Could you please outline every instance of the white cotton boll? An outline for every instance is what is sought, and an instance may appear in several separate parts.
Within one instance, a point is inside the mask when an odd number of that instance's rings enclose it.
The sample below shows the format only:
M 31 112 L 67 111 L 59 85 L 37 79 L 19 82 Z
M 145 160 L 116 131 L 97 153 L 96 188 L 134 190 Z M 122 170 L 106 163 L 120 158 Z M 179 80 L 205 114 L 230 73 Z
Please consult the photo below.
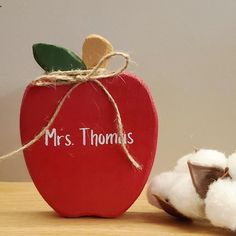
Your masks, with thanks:
M 225 178 L 227 179 L 220 179 L 217 181 L 211 184 L 208 192 L 205 201 L 206 208 L 205 209 L 207 218 L 209 219 L 214 226 L 217 226 L 231 229 L 232 231 L 236 230 L 236 182 L 231 180 L 230 178 Z
M 154 177 L 151 181 L 150 186 L 150 190 L 152 194 L 157 195 L 162 198 L 168 198 L 168 197 L 170 190 L 170 189 L 174 184 L 176 180 L 176 173 L 170 171 L 168 172 L 164 172 Z
M 155 197 L 152 193 L 151 190 L 151 189 L 149 184 L 147 191 L 147 198 L 149 203 L 154 206 L 160 209 L 162 209 L 162 208 L 159 203 Z
M 235 179 L 236 181 L 236 153 L 231 154 L 228 158 L 229 176 L 230 175 L 234 181 Z
M 192 164 L 199 165 L 209 167 L 215 167 L 224 169 L 227 165 L 227 159 L 225 156 L 225 154 L 220 152 L 216 150 L 204 149 L 200 149 L 200 150 L 193 154 L 191 158 L 190 157 L 190 161 Z
M 188 165 L 187 162 L 191 159 L 194 154 L 195 153 L 191 153 L 189 154 L 188 154 L 184 156 L 178 160 L 176 165 L 174 169 L 175 172 L 182 173 L 188 173 L 189 171 Z
M 196 192 L 194 186 L 193 186 L 191 178 L 189 174 L 185 174 L 175 180 L 175 184 L 172 188 L 169 194 L 169 200 L 172 205 L 180 212 L 187 217 L 195 219 L 204 218 L 204 202 L 199 196 Z
M 164 172 L 156 176 L 152 179 L 148 188 L 147 195 L 149 203 L 160 208 L 158 202 L 153 195 L 159 196 L 160 197 L 164 199 L 168 199 L 169 194 L 170 190 L 174 184 L 176 180 L 176 176 L 177 174 L 173 172 Z

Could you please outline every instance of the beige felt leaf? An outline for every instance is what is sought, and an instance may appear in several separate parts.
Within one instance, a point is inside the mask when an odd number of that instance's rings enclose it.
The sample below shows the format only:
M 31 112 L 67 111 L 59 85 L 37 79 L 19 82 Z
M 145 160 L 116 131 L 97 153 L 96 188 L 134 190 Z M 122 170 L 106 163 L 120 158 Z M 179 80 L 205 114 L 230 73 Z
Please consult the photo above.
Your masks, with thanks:
M 101 58 L 106 55 L 112 52 L 113 51 L 113 47 L 111 43 L 106 39 L 99 35 L 93 34 L 91 35 L 90 35 L 85 39 L 82 50 L 82 58 L 88 69 L 89 68 L 90 69 L 97 65 Z M 107 65 L 107 61 L 103 63 L 101 67 L 105 68 Z

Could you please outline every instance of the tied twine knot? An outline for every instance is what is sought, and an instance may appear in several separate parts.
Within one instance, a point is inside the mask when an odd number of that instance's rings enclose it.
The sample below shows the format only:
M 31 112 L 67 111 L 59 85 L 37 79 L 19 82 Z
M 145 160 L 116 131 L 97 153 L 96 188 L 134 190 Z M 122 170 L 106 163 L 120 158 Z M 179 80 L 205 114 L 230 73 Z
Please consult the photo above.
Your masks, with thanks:
M 43 75 L 39 77 L 35 80 L 31 82 L 34 85 L 39 86 L 58 85 L 69 84 L 80 83 L 84 83 L 89 81 L 93 81 L 96 82 L 100 79 L 116 76 L 122 73 L 128 66 L 130 59 L 128 54 L 121 52 L 112 52 L 102 57 L 101 59 L 96 66 L 89 70 L 81 70 L 59 71 L 55 71 L 48 73 L 50 74 Z M 111 72 L 104 68 L 101 68 L 102 64 L 107 60 L 115 56 L 120 56 L 125 59 L 125 61 L 124 65 L 115 71 Z
M 43 75 L 39 77 L 35 80 L 31 82 L 32 85 L 39 86 L 61 85 L 68 84 L 74 84 L 66 93 L 62 98 L 58 104 L 52 116 L 46 126 L 30 141 L 21 147 L 5 155 L 0 156 L 0 160 L 5 159 L 29 147 L 39 140 L 46 132 L 51 126 L 58 115 L 65 101 L 78 86 L 82 84 L 90 81 L 96 83 L 104 92 L 108 98 L 112 105 L 115 111 L 116 115 L 116 123 L 118 134 L 120 138 L 120 144 L 122 148 L 128 159 L 135 168 L 141 170 L 142 166 L 136 161 L 127 148 L 126 143 L 124 136 L 124 132 L 123 125 L 119 109 L 113 97 L 106 88 L 99 80 L 105 78 L 116 76 L 122 73 L 128 66 L 130 60 L 129 55 L 121 52 L 112 52 L 102 57 L 98 64 L 93 68 L 89 70 L 82 70 L 60 71 L 54 71 L 50 73 Z M 124 65 L 115 71 L 111 72 L 101 67 L 106 60 L 110 59 L 116 56 L 121 56 L 125 61 Z

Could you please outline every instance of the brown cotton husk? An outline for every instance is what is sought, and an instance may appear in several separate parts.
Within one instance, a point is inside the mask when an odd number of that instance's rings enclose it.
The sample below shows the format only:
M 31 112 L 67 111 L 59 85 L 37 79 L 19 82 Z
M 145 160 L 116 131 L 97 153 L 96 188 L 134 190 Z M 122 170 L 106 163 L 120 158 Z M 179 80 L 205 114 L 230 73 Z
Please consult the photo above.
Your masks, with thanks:
M 164 211 L 170 215 L 171 215 L 178 218 L 185 219 L 189 219 L 189 218 L 185 216 L 176 209 L 169 201 L 162 198 L 156 195 L 154 195 L 158 202 L 160 206 Z
M 228 170 L 228 168 L 224 169 L 215 167 L 210 167 L 197 165 L 193 164 L 190 162 L 188 162 L 188 165 L 193 184 L 196 190 L 196 191 L 202 199 L 205 199 L 209 188 L 209 185 L 215 181 L 220 178 L 224 178 L 229 177 Z

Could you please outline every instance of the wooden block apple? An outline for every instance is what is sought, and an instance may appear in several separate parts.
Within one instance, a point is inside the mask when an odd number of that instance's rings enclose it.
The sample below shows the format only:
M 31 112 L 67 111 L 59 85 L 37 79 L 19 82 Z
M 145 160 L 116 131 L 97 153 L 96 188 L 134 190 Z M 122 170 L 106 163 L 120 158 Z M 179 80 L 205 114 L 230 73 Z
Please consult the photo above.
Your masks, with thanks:
M 153 100 L 149 91 L 145 84 L 133 74 L 123 73 L 118 76 L 106 78 L 100 80 L 115 100 L 121 115 L 125 133 L 124 138 L 129 151 L 138 163 L 142 165 L 142 170 L 138 170 L 130 163 L 121 147 L 116 125 L 116 114 L 107 96 L 97 84 L 92 82 L 86 82 L 77 87 L 66 100 L 52 125 L 41 139 L 24 151 L 25 160 L 30 174 L 37 189 L 49 205 L 60 215 L 66 217 L 92 216 L 109 217 L 117 217 L 126 211 L 138 197 L 144 187 L 150 173 L 155 156 L 158 130 L 157 114 Z M 44 86 L 40 87 L 30 84 L 26 89 L 22 102 L 20 118 L 21 138 L 23 144 L 28 142 L 46 126 L 62 97 L 74 85 L 68 84 L 57 86 Z M 86 69 L 86 66 L 78 56 L 66 49 L 45 44 L 38 44 L 33 46 L 36 61 L 47 71 L 61 70 Z

